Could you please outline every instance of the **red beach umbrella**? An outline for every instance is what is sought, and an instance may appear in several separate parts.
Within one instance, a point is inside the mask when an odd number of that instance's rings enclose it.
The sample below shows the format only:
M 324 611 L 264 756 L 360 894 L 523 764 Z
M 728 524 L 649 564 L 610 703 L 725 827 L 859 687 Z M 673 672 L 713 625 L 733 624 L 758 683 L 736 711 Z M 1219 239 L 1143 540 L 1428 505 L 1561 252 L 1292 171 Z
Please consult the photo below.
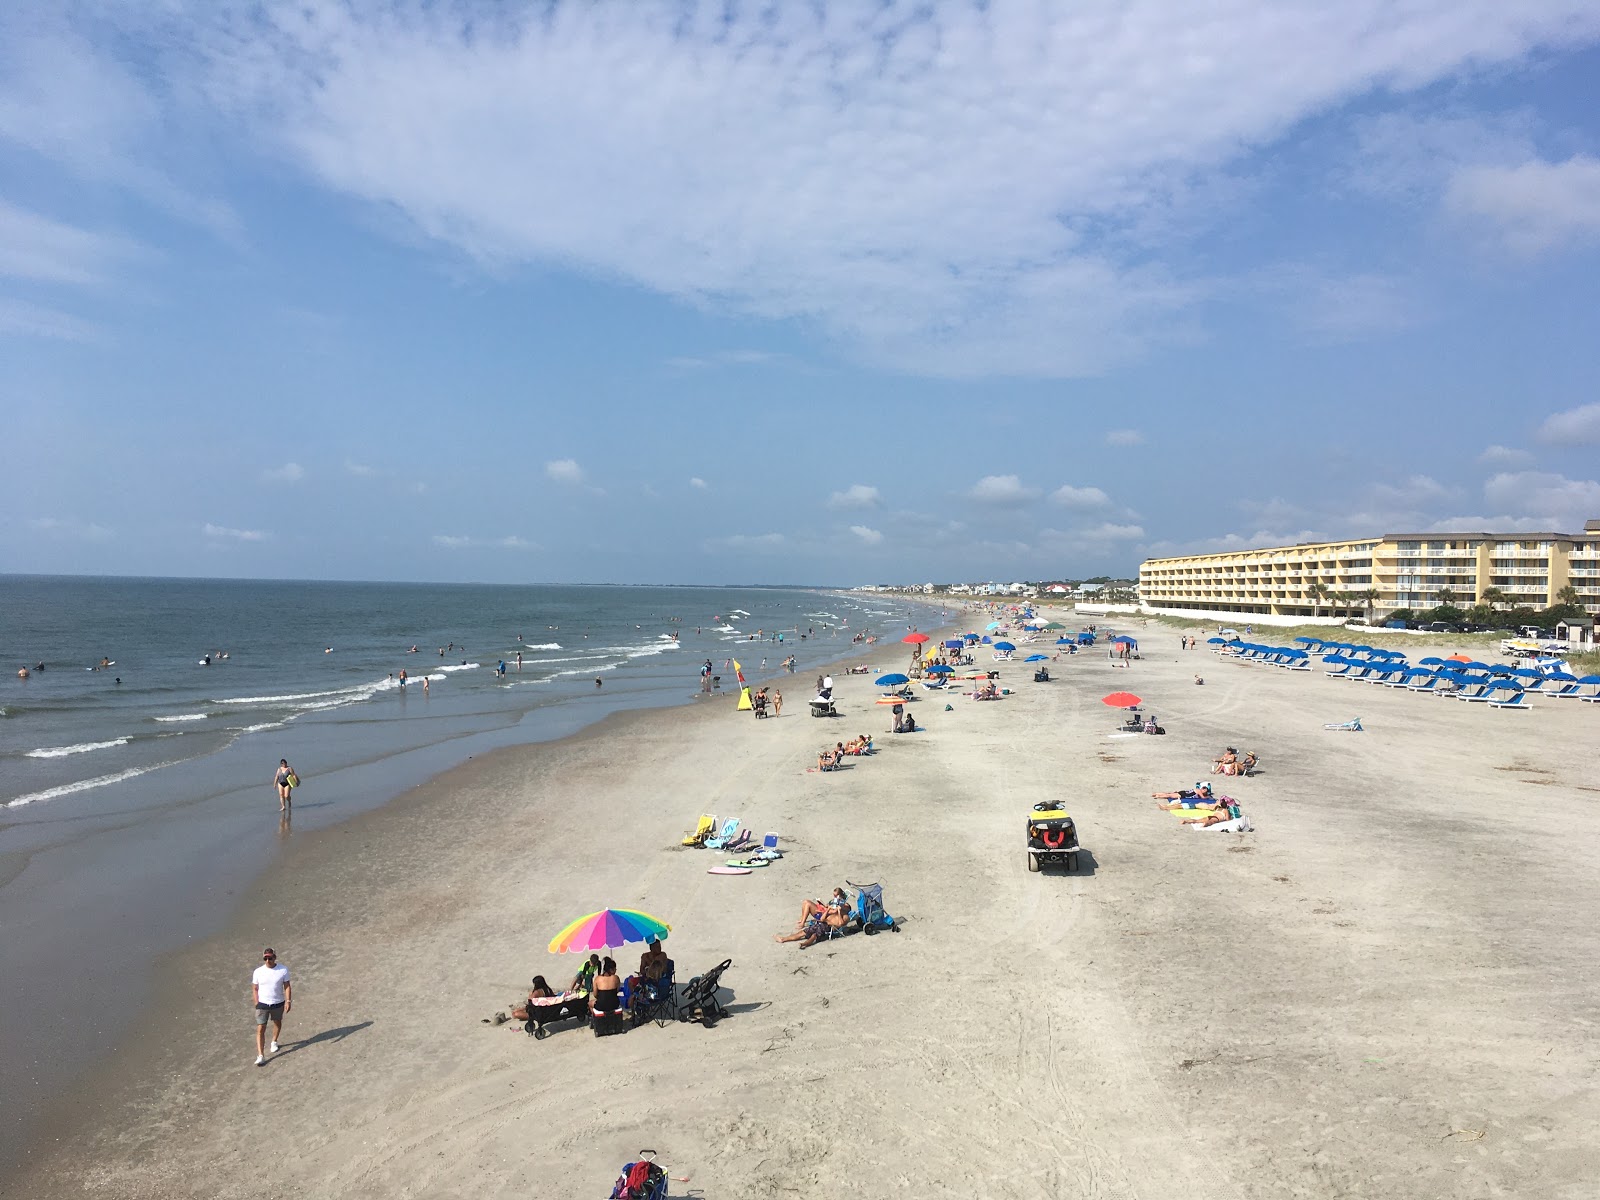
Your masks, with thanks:
M 908 635 L 901 640 L 905 643 L 916 644 L 920 645 L 929 641 L 930 639 L 929 635 L 919 632 Z
M 1132 708 L 1142 703 L 1141 698 L 1128 692 L 1116 692 L 1103 697 L 1102 703 L 1117 708 Z

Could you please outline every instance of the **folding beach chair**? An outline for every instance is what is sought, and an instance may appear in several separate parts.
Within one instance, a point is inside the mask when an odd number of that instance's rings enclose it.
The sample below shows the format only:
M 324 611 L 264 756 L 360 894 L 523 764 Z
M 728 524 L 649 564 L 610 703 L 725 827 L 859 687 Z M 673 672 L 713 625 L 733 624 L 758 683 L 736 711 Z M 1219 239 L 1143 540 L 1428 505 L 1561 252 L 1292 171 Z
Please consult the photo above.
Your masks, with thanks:
M 659 981 L 640 981 L 633 1005 L 633 1024 L 636 1029 L 649 1021 L 655 1021 L 660 1027 L 676 1019 L 677 1013 L 675 974 L 675 964 L 669 959 L 667 974 Z
M 684 835 L 681 844 L 685 846 L 698 847 L 703 847 L 707 839 L 715 833 L 717 822 L 715 815 L 702 814 L 695 830 Z
M 1323 726 L 1324 730 L 1341 731 L 1354 731 L 1359 732 L 1363 730 L 1359 716 L 1347 722 L 1341 723 L 1328 723 Z
M 717 849 L 723 849 L 737 834 L 741 821 L 738 817 L 727 819 L 719 835 L 707 838 L 704 844 L 706 848 Z

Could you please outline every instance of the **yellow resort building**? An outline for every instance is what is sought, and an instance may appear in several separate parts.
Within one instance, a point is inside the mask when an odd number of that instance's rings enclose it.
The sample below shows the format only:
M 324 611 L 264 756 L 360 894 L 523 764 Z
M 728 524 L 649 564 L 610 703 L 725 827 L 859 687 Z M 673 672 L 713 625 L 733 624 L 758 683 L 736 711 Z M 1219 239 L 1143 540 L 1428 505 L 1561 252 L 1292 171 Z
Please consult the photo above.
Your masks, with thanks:
M 1581 534 L 1543 533 L 1438 533 L 1406 534 L 1146 560 L 1139 571 L 1140 606 L 1151 612 L 1203 616 L 1245 615 L 1269 618 L 1329 618 L 1346 613 L 1378 616 L 1396 609 L 1426 609 L 1447 601 L 1460 606 L 1473 604 L 1489 588 L 1499 589 L 1507 606 L 1549 607 L 1569 584 L 1590 615 L 1600 615 L 1600 520 L 1590 520 Z

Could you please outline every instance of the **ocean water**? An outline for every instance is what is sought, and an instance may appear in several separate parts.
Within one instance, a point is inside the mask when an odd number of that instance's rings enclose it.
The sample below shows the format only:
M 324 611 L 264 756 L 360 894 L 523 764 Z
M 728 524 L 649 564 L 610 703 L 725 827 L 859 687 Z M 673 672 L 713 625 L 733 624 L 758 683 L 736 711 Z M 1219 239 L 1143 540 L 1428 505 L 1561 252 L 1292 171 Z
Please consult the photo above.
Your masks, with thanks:
M 19 809 L 124 787 L 143 777 L 247 743 L 253 749 L 263 778 L 308 724 L 340 735 L 315 739 L 333 755 L 295 764 L 306 774 L 481 728 L 516 725 L 537 709 L 589 700 L 601 678 L 608 708 L 687 697 L 696 689 L 699 665 L 708 657 L 731 684 L 727 660 L 741 646 L 747 671 L 792 652 L 814 660 L 867 627 L 888 635 L 917 619 L 903 602 L 839 600 L 812 593 L 771 589 L 473 586 L 165 580 L 10 578 L 0 581 L 5 616 L 0 640 L 0 830 L 24 816 Z
M 0 1077 L 8 1080 L 0 1128 L 0 1165 L 21 1151 L 42 1107 L 130 1027 L 160 956 L 220 928 L 251 881 L 294 836 L 316 831 L 376 806 L 479 752 L 562 736 L 619 709 L 699 703 L 699 667 L 708 657 L 723 683 L 718 703 L 734 701 L 734 656 L 752 680 L 775 677 L 784 656 L 796 655 L 795 697 L 808 694 L 808 667 L 860 650 L 862 662 L 900 662 L 907 625 L 935 626 L 938 608 L 874 595 L 847 598 L 789 589 L 497 586 L 8 577 L 0 577 L 0 991 Z M 280 821 L 272 777 L 279 758 L 289 758 L 302 778 L 291 823 Z M 871 632 L 885 644 L 867 649 L 852 639 Z

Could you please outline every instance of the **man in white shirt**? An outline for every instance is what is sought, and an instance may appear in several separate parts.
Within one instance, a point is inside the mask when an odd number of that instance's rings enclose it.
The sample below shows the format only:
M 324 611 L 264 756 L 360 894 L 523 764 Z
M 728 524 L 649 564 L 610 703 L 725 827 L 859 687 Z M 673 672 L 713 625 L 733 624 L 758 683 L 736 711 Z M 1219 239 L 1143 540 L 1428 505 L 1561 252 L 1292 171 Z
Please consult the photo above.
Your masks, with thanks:
M 269 947 L 262 952 L 262 965 L 254 970 L 252 977 L 252 996 L 255 1007 L 257 1057 L 254 1064 L 259 1067 L 266 1063 L 265 1033 L 268 1020 L 273 1024 L 273 1035 L 269 1050 L 274 1054 L 278 1053 L 284 1014 L 292 1008 L 290 974 L 288 968 L 278 965 L 275 951 Z

